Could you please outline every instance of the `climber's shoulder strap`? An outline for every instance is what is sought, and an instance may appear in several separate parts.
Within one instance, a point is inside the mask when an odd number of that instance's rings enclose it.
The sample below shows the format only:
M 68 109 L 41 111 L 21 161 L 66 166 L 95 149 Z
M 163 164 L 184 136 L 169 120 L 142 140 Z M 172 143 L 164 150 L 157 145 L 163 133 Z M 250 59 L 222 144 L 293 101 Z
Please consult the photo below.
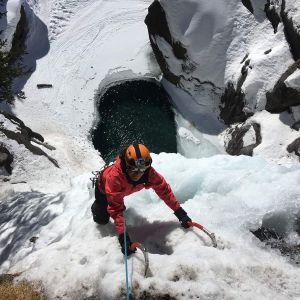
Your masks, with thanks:
M 96 183 L 98 180 L 101 181 L 101 175 L 105 169 L 106 169 L 114 164 L 114 162 L 110 162 L 112 163 L 106 164 L 103 166 L 102 166 L 100 170 L 96 171 L 92 171 L 92 175 L 94 175 L 89 179 L 92 181 L 92 185 L 94 189 Z

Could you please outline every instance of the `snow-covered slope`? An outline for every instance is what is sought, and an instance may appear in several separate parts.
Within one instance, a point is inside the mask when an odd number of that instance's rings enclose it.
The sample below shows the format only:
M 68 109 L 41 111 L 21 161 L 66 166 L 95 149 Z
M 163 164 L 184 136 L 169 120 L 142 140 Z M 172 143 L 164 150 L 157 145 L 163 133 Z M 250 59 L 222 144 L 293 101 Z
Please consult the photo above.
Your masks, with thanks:
M 25 6 L 29 24 L 29 31 L 26 42 L 28 54 L 23 60 L 35 70 L 26 82 L 24 89 L 27 99 L 21 102 L 17 100 L 12 111 L 29 127 L 43 136 L 46 142 L 55 147 L 56 151 L 44 150 L 58 162 L 59 167 L 49 171 L 53 164 L 43 157 L 33 158 L 31 153 L 22 146 L 17 146 L 16 142 L 6 141 L 14 151 L 16 169 L 11 176 L 11 182 L 21 181 L 26 182 L 20 189 L 25 190 L 36 188 L 46 191 L 58 191 L 69 186 L 71 177 L 86 171 L 99 169 L 103 163 L 95 150 L 90 140 L 90 131 L 97 117 L 97 113 L 95 109 L 94 97 L 99 85 L 102 81 L 111 81 L 123 78 L 133 78 L 145 75 L 154 77 L 159 75 L 159 69 L 150 56 L 151 50 L 144 21 L 150 1 L 66 1 L 28 1 Z M 53 88 L 43 89 L 38 89 L 37 84 L 52 84 Z
M 243 87 L 249 111 L 266 101 L 263 91 L 273 85 L 293 59 L 287 44 L 283 41 L 283 23 L 278 25 L 278 34 L 274 36 L 272 24 L 262 14 L 260 1 L 252 1 L 254 8 L 253 16 L 239 1 L 174 1 L 160 1 L 166 10 L 172 35 L 184 42 L 192 55 L 185 59 L 183 47 L 178 44 L 174 55 L 170 44 L 158 36 L 155 41 L 164 50 L 172 72 L 181 77 L 177 88 L 164 78 L 162 82 L 171 96 L 175 106 L 179 149 L 186 157 L 176 154 L 153 154 L 154 167 L 165 176 L 179 200 L 192 219 L 201 223 L 216 234 L 219 246 L 216 250 L 201 230 L 183 230 L 170 210 L 152 191 L 142 191 L 125 199 L 128 227 L 133 239 L 141 242 L 149 249 L 150 271 L 147 278 L 143 277 L 143 258 L 140 251 L 129 260 L 130 287 L 136 298 L 215 299 L 297 299 L 300 294 L 299 269 L 278 251 L 265 246 L 249 231 L 267 225 L 281 234 L 288 245 L 299 245 L 299 187 L 300 171 L 295 154 L 286 155 L 286 146 L 296 138 L 298 133 L 289 127 L 292 117 L 288 113 L 274 114 L 264 111 L 256 112 L 244 125 L 260 124 L 263 142 L 252 151 L 264 158 L 225 155 L 221 142 L 230 136 L 224 131 L 226 126 L 218 120 L 220 99 L 228 80 L 232 80 L 235 90 L 242 67 L 249 71 Z M 0 106 L 13 113 L 25 123 L 1 116 L 0 125 L 12 131 L 28 127 L 27 132 L 43 138 L 29 142 L 44 152 L 37 157 L 24 145 L 1 134 L 1 140 L 14 156 L 12 176 L 8 176 L 0 168 L 0 273 L 22 272 L 21 277 L 40 282 L 50 299 L 123 299 L 125 285 L 124 262 L 112 222 L 104 227 L 95 226 L 89 210 L 93 200 L 93 191 L 89 179 L 92 170 L 97 170 L 104 164 L 90 141 L 90 130 L 97 120 L 94 96 L 97 90 L 116 80 L 146 76 L 158 77 L 161 72 L 154 60 L 144 19 L 151 1 L 130 0 L 54 1 L 27 0 L 24 5 L 29 24 L 29 33 L 26 41 L 29 52 L 24 61 L 33 68 L 34 73 L 18 82 L 23 84 L 27 99 L 15 102 L 14 107 Z M 243 146 L 251 146 L 256 140 L 254 126 L 249 126 L 249 132 L 242 137 Z M 284 80 L 289 87 L 297 87 L 297 72 Z M 277 165 L 267 159 L 289 163 L 288 167 Z M 52 88 L 38 89 L 37 84 L 51 84 Z M 241 62 L 249 51 L 250 63 Z M 300 116 L 298 108 L 293 108 L 294 116 Z M 272 45 L 272 52 L 264 53 Z
M 298 55 L 300 55 L 298 22 L 299 10 L 298 12 L 299 1 L 248 1 L 232 0 L 224 2 L 219 0 L 207 1 L 196 1 L 192 0 L 180 1 L 159 0 L 153 3 L 150 7 L 146 20 L 152 47 L 166 79 L 190 95 L 190 107 L 194 107 L 197 102 L 198 123 L 194 121 L 194 115 L 195 109 L 187 110 L 186 100 L 176 102 L 177 109 L 188 119 L 192 119 L 199 131 L 203 133 L 203 126 L 199 125 L 203 115 L 213 114 L 228 125 L 242 123 L 254 114 L 261 111 L 266 110 L 272 113 L 277 113 L 277 117 L 272 116 L 273 122 L 269 122 L 270 118 L 264 124 L 264 119 L 258 116 L 246 122 L 253 124 L 257 121 L 261 127 L 268 127 L 267 135 L 263 134 L 261 141 L 262 146 L 254 151 L 254 155 L 260 155 L 281 162 L 284 155 L 287 162 L 294 162 L 300 159 L 293 153 L 288 153 L 287 148 L 300 134 L 292 129 L 284 142 L 269 138 L 274 131 L 286 132 L 285 126 L 292 127 L 300 118 L 294 111 L 300 103 L 299 87 L 296 70 L 299 68 Z M 278 114 L 289 108 L 291 114 L 288 123 L 283 122 Z M 260 149 L 273 147 L 272 158 Z M 231 130 L 219 135 L 232 139 Z M 278 23 L 274 29 L 272 22 L 275 14 L 278 18 Z M 272 19 L 267 9 L 274 10 Z M 219 130 L 215 134 L 220 134 L 223 130 Z M 169 89 L 177 90 L 175 86 Z
M 192 219 L 203 224 L 217 235 L 218 248 L 212 248 L 210 239 L 197 229 L 183 230 L 169 208 L 151 191 L 144 190 L 125 199 L 127 227 L 132 239 L 143 243 L 149 250 L 150 271 L 144 279 L 144 259 L 140 251 L 129 259 L 129 283 L 135 299 L 141 299 L 143 294 L 154 300 L 168 295 L 171 299 L 297 299 L 300 292 L 300 269 L 293 265 L 276 250 L 269 249 L 249 232 L 261 226 L 265 219 L 292 244 L 300 243 L 294 221 L 299 209 L 300 195 L 298 185 L 300 178 L 300 167 L 288 169 L 258 158 L 234 157 L 221 155 L 200 159 L 187 159 L 178 154 L 153 155 L 154 167 L 165 176 Z M 124 299 L 125 278 L 124 261 L 118 243 L 113 224 L 98 227 L 91 219 L 90 206 L 93 200 L 93 193 L 88 173 L 73 179 L 71 188 L 68 192 L 55 194 L 44 194 L 36 191 L 12 194 L 1 200 L 2 217 L 0 222 L 1 238 L 1 272 L 14 272 L 25 271 L 21 276 L 43 283 L 50 299 L 87 299 L 93 295 L 97 299 Z M 37 238 L 35 242 L 28 241 L 33 237 Z

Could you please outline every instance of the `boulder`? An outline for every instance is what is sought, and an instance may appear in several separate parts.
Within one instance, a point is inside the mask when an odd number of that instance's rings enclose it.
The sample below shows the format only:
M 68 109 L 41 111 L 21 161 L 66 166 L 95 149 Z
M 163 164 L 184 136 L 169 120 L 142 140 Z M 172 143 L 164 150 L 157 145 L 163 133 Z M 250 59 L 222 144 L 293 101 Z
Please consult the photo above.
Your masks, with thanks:
M 286 39 L 289 44 L 291 52 L 293 56 L 294 60 L 298 60 L 300 57 L 300 36 L 299 29 L 297 23 L 293 19 L 289 10 L 286 9 L 286 0 L 282 0 L 281 9 L 281 18 L 284 26 L 284 30 Z
M 278 7 L 274 2 L 274 0 L 267 0 L 267 3 L 265 4 L 265 8 L 264 10 L 266 14 L 267 17 L 271 23 L 274 29 L 274 34 L 275 32 L 276 34 L 279 23 L 281 22 L 280 11 L 278 11 Z
M 13 157 L 12 155 L 4 145 L 0 145 L 0 167 L 4 167 L 6 171 L 10 174 L 12 173 L 12 167 L 11 165 L 13 161 Z
M 251 0 L 241 0 L 244 6 L 253 14 L 254 12 L 253 6 L 252 5 Z
M 260 125 L 256 123 L 246 124 L 238 125 L 231 129 L 230 130 L 229 134 L 231 138 L 226 146 L 226 152 L 232 155 L 242 155 L 253 156 L 253 149 L 260 144 L 262 140 L 261 135 L 260 129 Z
M 282 75 L 274 86 L 273 90 L 266 93 L 266 98 L 267 100 L 265 108 L 268 111 L 272 113 L 278 113 L 282 112 L 286 110 L 290 107 L 300 105 L 300 90 L 295 87 L 289 85 L 286 81 L 288 81 L 288 78 L 300 68 L 300 58 L 295 63 L 290 66 Z
M 174 41 L 171 35 L 165 12 L 159 1 L 155 1 L 148 7 L 148 13 L 145 19 L 145 24 L 147 25 L 151 46 L 155 55 L 156 59 L 165 78 L 169 81 L 175 85 L 178 85 L 180 81 L 180 77 L 173 73 L 171 71 L 164 54 L 157 45 L 156 41 L 156 37 L 158 36 L 164 39 L 171 47 L 174 55 L 177 59 L 185 61 L 188 57 L 186 55 L 187 51 L 180 41 Z M 184 62 L 182 68 L 186 68 Z
M 292 142 L 292 143 L 288 145 L 287 150 L 290 153 L 294 152 L 296 155 L 300 157 L 300 138 L 297 138 L 297 139 Z

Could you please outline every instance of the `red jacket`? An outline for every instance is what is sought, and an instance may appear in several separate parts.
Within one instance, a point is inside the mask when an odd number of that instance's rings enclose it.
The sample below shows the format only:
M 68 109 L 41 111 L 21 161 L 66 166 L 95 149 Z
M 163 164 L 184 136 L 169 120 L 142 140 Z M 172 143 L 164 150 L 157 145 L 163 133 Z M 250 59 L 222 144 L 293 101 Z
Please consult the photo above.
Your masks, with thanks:
M 98 189 L 106 194 L 108 203 L 107 211 L 114 220 L 116 229 L 119 235 L 124 232 L 123 214 L 124 204 L 124 197 L 145 188 L 147 189 L 152 188 L 161 199 L 174 211 L 180 207 L 180 205 L 172 191 L 169 185 L 162 176 L 151 167 L 147 170 L 143 177 L 145 182 L 139 183 L 130 182 L 126 173 L 123 169 L 121 164 L 121 160 L 118 156 L 114 164 L 104 169 L 98 177 L 97 182 Z

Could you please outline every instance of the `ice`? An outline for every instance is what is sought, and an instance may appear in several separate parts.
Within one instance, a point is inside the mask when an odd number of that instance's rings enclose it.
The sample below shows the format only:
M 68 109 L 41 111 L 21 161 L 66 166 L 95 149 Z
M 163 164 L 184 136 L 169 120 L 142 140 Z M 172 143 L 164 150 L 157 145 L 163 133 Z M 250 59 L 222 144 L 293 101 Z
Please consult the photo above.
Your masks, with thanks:
M 248 298 L 259 299 L 258 294 L 268 300 L 276 296 L 276 299 L 293 298 L 299 294 L 300 281 L 299 270 L 278 253 L 264 248 L 261 242 L 249 232 L 270 222 L 291 238 L 293 231 L 291 214 L 299 212 L 300 193 L 298 187 L 300 179 L 300 167 L 287 168 L 261 159 L 242 156 L 215 155 L 207 158 L 189 159 L 177 154 L 162 153 L 158 155 L 153 154 L 153 165 L 168 181 L 182 205 L 192 219 L 204 225 L 216 234 L 219 248 L 213 248 L 208 237 L 196 229 L 187 231 L 180 228 L 179 223 L 168 207 L 161 201 L 153 191 L 144 190 L 125 198 L 127 224 L 127 229 L 133 239 L 143 243 L 149 250 L 150 268 L 152 276 L 148 278 L 143 277 L 143 257 L 141 251 L 129 260 L 130 283 L 135 292 L 152 291 L 153 295 L 164 292 L 172 296 L 184 299 L 192 296 L 226 298 Z M 34 192 L 28 193 L 16 193 L 0 204 L 1 214 L 7 216 L 1 219 L 1 272 L 13 272 L 22 270 L 27 278 L 43 282 L 51 299 L 63 295 L 64 299 L 82 299 L 90 295 L 96 295 L 104 299 L 117 298 L 125 284 L 124 263 L 113 224 L 102 226 L 96 225 L 92 219 L 90 209 L 93 199 L 93 193 L 89 179 L 90 174 L 84 174 L 72 180 L 72 188 L 64 193 L 49 195 Z M 28 241 L 33 236 L 38 237 L 35 243 Z

